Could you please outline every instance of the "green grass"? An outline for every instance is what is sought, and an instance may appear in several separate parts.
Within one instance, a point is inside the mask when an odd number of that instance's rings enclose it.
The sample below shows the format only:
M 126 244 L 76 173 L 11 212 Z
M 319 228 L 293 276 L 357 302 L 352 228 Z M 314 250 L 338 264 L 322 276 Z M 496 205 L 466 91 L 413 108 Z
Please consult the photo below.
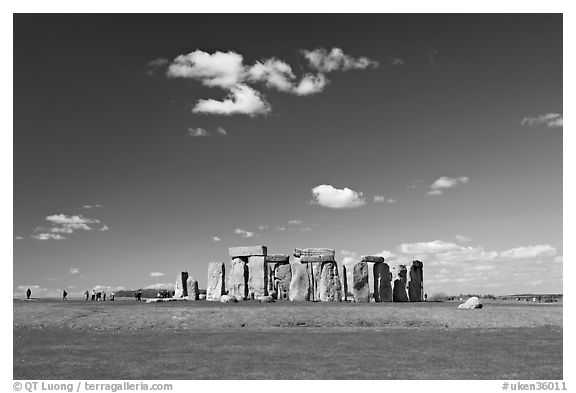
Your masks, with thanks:
M 133 302 L 97 303 L 40 301 L 14 303 L 14 379 L 495 379 L 562 379 L 562 307 L 557 305 L 534 305 L 488 304 L 481 310 L 456 310 L 457 303 L 401 304 L 329 304 L 281 302 L 270 304 L 244 303 L 225 305 L 219 303 L 193 302 L 146 305 Z

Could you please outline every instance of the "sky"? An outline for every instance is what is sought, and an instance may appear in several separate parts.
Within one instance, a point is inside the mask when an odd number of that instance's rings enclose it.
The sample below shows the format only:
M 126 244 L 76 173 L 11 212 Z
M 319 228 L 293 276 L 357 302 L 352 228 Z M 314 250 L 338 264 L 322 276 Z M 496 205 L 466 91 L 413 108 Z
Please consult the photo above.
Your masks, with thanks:
M 228 15 L 19 15 L 14 16 L 13 237 L 13 294 L 20 298 L 29 287 L 35 296 L 58 296 L 64 288 L 73 297 L 93 288 L 110 290 L 173 286 L 178 271 L 188 271 L 205 288 L 208 262 L 228 262 L 228 246 L 267 245 L 269 253 L 289 253 L 296 247 L 326 247 L 336 249 L 336 262 L 350 266 L 363 255 L 382 255 L 391 266 L 423 260 L 425 293 L 562 293 L 562 129 L 562 15 L 554 14 L 461 15 L 457 14 L 287 15 L 244 14 Z

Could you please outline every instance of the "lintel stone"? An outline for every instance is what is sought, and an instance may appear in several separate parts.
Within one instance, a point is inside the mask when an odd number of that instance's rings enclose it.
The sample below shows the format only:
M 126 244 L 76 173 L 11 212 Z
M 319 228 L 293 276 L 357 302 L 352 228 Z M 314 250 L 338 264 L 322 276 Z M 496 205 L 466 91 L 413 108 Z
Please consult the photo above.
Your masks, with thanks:
M 244 246 L 242 247 L 229 247 L 229 253 L 230 257 L 235 258 L 235 257 L 254 256 L 267 256 L 267 246 Z
M 268 254 L 270 255 L 266 255 L 266 261 L 269 262 L 289 262 L 289 260 L 290 256 L 286 254 Z
M 325 262 L 333 262 L 334 260 L 334 255 L 332 254 L 322 254 L 318 255 L 303 255 L 300 260 L 301 263 L 306 263 Z
M 384 262 L 384 257 L 378 256 L 362 256 L 361 259 L 361 261 L 365 262 L 369 262 L 380 263 Z
M 333 259 L 335 255 L 335 251 L 334 249 L 322 248 L 295 248 L 293 254 L 295 257 L 308 256 L 316 255 L 331 254 L 331 255 Z

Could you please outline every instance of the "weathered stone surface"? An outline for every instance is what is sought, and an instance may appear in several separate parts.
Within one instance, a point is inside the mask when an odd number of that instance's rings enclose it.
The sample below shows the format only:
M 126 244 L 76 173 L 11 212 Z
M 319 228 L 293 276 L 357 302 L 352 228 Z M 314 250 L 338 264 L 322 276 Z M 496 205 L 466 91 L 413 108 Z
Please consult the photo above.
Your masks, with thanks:
M 229 295 L 222 295 L 220 299 L 220 302 L 225 303 L 233 303 L 237 302 L 237 300 L 235 296 Z
M 231 263 L 229 272 L 228 277 L 228 295 L 233 297 L 238 300 L 245 300 L 248 296 L 248 267 L 244 259 L 240 258 L 234 258 Z
M 290 286 L 292 277 L 291 267 L 289 263 L 280 263 L 276 264 L 274 272 L 275 282 L 274 288 L 277 295 L 277 299 L 288 299 L 290 290 Z
M 407 269 L 405 265 L 399 265 L 393 269 L 393 302 L 408 302 L 409 300 L 406 289 L 407 281 Z
M 306 301 L 310 299 L 310 276 L 307 264 L 302 264 L 298 261 L 295 263 L 291 264 L 292 276 L 290 285 L 289 298 L 292 301 Z
M 369 283 L 368 264 L 365 262 L 356 262 L 353 267 L 353 281 L 352 292 L 355 302 L 369 302 Z
M 199 294 L 199 300 L 206 300 L 207 296 L 206 294 Z
M 392 276 L 388 264 L 384 263 L 374 263 L 373 270 L 374 289 L 373 296 L 375 302 L 392 302 L 393 298 L 392 293 L 392 286 L 391 282 Z
M 176 280 L 175 287 L 175 293 L 174 297 L 179 298 L 184 297 L 188 295 L 187 292 L 186 281 L 188 277 L 188 273 L 186 272 L 180 272 L 182 273 L 178 273 Z
M 218 262 L 210 262 L 208 269 L 207 292 L 206 296 L 207 300 L 219 300 L 221 296 L 225 294 L 225 267 L 224 263 Z
M 302 263 L 317 263 L 330 262 L 334 262 L 334 255 L 332 254 L 326 253 L 328 254 L 310 255 L 302 255 L 300 259 L 301 264 Z
M 334 249 L 322 248 L 295 248 L 293 254 L 296 257 L 327 254 L 331 254 L 333 259 L 335 256 L 335 251 Z
M 267 284 L 268 277 L 267 276 L 267 265 L 266 261 L 265 256 L 250 256 L 248 259 L 248 297 L 251 299 L 255 299 L 259 297 L 268 295 Z
M 482 304 L 479 298 L 477 297 L 472 297 L 468 299 L 467 299 L 465 303 L 460 304 L 458 307 L 460 309 L 477 309 L 482 308 Z
M 188 295 L 188 299 L 191 300 L 199 300 L 199 295 L 200 295 L 199 291 L 198 282 L 194 277 L 190 276 L 187 279 L 186 284 Z
M 238 257 L 261 256 L 267 256 L 267 247 L 263 246 L 247 246 L 245 247 L 229 247 L 229 255 L 233 258 Z
M 408 290 L 408 294 L 410 302 L 423 302 L 423 263 L 420 261 L 413 261 L 409 273 Z
M 284 254 L 269 254 L 267 255 L 266 256 L 266 261 L 269 262 L 283 262 L 288 263 L 290 258 L 290 255 Z
M 342 299 L 342 287 L 338 272 L 338 267 L 335 261 L 330 261 L 322 263 L 320 277 L 318 285 L 319 300 L 325 302 L 340 302 Z
M 261 296 L 256 299 L 262 303 L 266 303 L 275 301 L 274 300 L 273 297 L 268 295 L 269 296 Z
M 369 262 L 380 263 L 384 262 L 384 257 L 378 256 L 362 256 L 361 259 L 361 261 L 365 262 Z
M 345 266 L 343 264 L 342 266 L 342 273 L 341 277 L 342 287 L 342 299 L 343 301 L 347 301 L 348 283 L 347 274 L 347 270 Z

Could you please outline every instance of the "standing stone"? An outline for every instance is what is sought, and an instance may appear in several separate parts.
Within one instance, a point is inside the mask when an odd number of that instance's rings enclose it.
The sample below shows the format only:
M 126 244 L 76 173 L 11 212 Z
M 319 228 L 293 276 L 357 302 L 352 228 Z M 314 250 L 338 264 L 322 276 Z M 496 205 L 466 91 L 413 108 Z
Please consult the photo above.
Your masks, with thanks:
M 342 288 L 340 279 L 338 273 L 338 268 L 336 262 L 332 261 L 327 262 L 322 262 L 321 271 L 318 288 L 319 288 L 319 300 L 325 302 L 332 302 L 330 301 L 340 302 L 342 298 Z
M 190 276 L 187 279 L 186 284 L 188 295 L 189 300 L 199 300 L 199 295 L 200 295 L 198 286 L 198 282 L 194 277 Z
M 423 302 L 423 262 L 416 260 L 413 261 L 409 272 L 408 293 L 410 302 Z
M 206 300 L 219 300 L 221 296 L 225 294 L 225 267 L 224 263 L 218 262 L 211 262 L 208 267 L 208 272 L 207 289 Z
M 357 262 L 353 267 L 353 282 L 352 293 L 354 298 L 356 302 L 369 302 L 369 283 L 368 264 L 365 262 Z
M 288 299 L 289 295 L 292 275 L 290 263 L 277 263 L 275 269 L 274 273 L 275 281 L 275 290 L 277 294 L 277 299 Z
M 342 299 L 343 301 L 347 301 L 348 286 L 347 283 L 347 270 L 345 266 L 343 264 L 342 266 L 342 274 L 341 278 L 342 284 Z
M 267 266 L 267 285 L 268 293 L 277 292 L 277 270 L 281 265 L 287 266 L 288 273 L 290 270 L 289 262 L 290 256 L 285 254 L 270 254 L 266 256 Z M 290 278 L 288 278 L 286 293 L 287 294 L 289 290 Z
M 292 276 L 290 284 L 289 300 L 294 301 L 308 301 L 310 298 L 310 279 L 307 265 L 299 262 L 296 262 L 291 265 L 292 271 Z
M 248 256 L 248 295 L 249 299 L 256 299 L 262 296 L 268 296 L 267 283 L 267 265 L 265 256 Z
M 327 249 L 305 249 L 306 252 L 301 251 L 301 255 L 300 259 L 301 263 L 308 265 L 308 271 L 311 279 L 309 279 L 311 288 L 310 295 L 310 300 L 315 301 L 320 301 L 320 291 L 319 286 L 322 269 L 322 264 L 325 262 L 334 262 L 334 250 L 327 250 L 329 252 L 321 253 Z
M 188 295 L 187 291 L 186 282 L 188 278 L 188 273 L 186 272 L 180 272 L 182 273 L 178 273 L 176 280 L 175 287 L 175 291 L 174 298 L 180 298 L 184 297 Z
M 245 300 L 248 295 L 248 268 L 244 259 L 240 258 L 234 258 L 231 263 L 230 267 L 230 271 L 228 275 L 228 295 L 233 297 L 238 300 Z
M 374 287 L 374 298 L 375 302 L 392 302 L 393 298 L 392 294 L 391 275 L 390 270 L 388 264 L 381 262 L 375 262 L 373 267 Z
M 393 275 L 394 279 L 393 292 L 393 302 L 408 302 L 409 300 L 406 289 L 407 281 L 406 283 L 407 270 L 406 265 L 399 265 L 393 270 L 395 270 Z

